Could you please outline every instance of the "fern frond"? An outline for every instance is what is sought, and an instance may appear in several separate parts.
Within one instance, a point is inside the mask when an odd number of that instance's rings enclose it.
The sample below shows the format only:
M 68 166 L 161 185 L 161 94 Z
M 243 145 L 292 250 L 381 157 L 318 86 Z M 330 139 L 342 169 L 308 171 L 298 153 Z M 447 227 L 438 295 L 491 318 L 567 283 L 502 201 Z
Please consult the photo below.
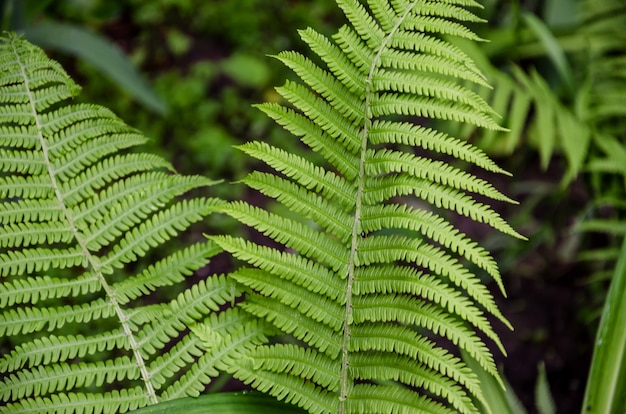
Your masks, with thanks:
M 487 341 L 504 351 L 490 321 L 493 317 L 510 327 L 478 272 L 486 272 L 505 290 L 496 264 L 487 251 L 460 231 L 446 215 L 450 211 L 516 237 L 521 237 L 482 199 L 513 202 L 489 183 L 452 165 L 451 159 L 466 161 L 491 172 L 506 173 L 477 148 L 432 126 L 437 120 L 502 131 L 489 105 L 466 84 L 487 85 L 486 79 L 465 52 L 445 39 L 444 35 L 479 40 L 463 23 L 481 21 L 465 7 L 478 5 L 472 1 L 433 2 L 418 0 L 337 0 L 349 22 L 330 39 L 308 28 L 299 33 L 318 58 L 312 60 L 294 52 L 282 52 L 276 57 L 295 72 L 302 82 L 289 81 L 278 90 L 286 102 L 262 104 L 257 107 L 322 157 L 318 163 L 261 142 L 247 143 L 239 148 L 274 169 L 275 173 L 252 172 L 241 182 L 282 204 L 282 208 L 270 212 L 243 202 L 232 202 L 218 208 L 264 235 L 280 247 L 269 247 L 229 236 L 213 236 L 209 239 L 251 267 L 240 268 L 231 275 L 247 292 L 239 308 L 290 338 L 287 345 L 257 345 L 225 367 L 236 377 L 255 388 L 315 413 L 478 412 L 474 401 L 483 399 L 478 379 L 451 348 L 450 343 L 470 353 L 492 376 L 499 377 Z
M 0 277 L 0 328 L 5 352 L 0 359 L 0 400 L 4 402 L 1 412 L 123 412 L 157 402 L 170 396 L 196 395 L 218 372 L 203 359 L 200 340 L 186 329 L 188 324 L 199 322 L 241 293 L 232 282 L 218 276 L 194 285 L 174 299 L 163 289 L 185 280 L 221 250 L 215 243 L 205 242 L 181 248 L 151 266 L 143 267 L 142 258 L 158 248 L 172 249 L 167 242 L 210 214 L 221 202 L 212 198 L 190 198 L 186 193 L 215 183 L 202 177 L 181 177 L 161 156 L 126 152 L 147 140 L 142 134 L 126 125 L 109 110 L 95 105 L 72 103 L 79 89 L 57 63 L 47 58 L 41 50 L 10 33 L 0 43 Z

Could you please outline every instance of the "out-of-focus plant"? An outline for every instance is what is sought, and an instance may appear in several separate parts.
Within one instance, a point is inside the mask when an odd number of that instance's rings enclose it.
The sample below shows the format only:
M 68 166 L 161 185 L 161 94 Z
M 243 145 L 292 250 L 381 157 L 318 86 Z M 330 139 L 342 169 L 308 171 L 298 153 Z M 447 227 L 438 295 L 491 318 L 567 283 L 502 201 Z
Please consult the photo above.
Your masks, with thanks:
M 466 362 L 477 375 L 482 385 L 485 396 L 485 401 L 481 403 L 482 412 L 488 412 L 500 414 L 527 414 L 528 411 L 523 406 L 515 392 L 510 385 L 505 377 L 503 380 L 505 388 L 480 367 L 467 353 L 463 353 L 463 358 Z M 538 367 L 538 373 L 534 393 L 535 401 L 535 407 L 538 414 L 554 414 L 558 411 L 551 394 L 548 380 L 544 364 L 542 362 Z
M 163 101 L 153 90 L 146 80 L 118 47 L 105 37 L 79 25 L 53 19 L 46 14 L 46 10 L 51 4 L 51 0 L 1 0 L 0 5 L 0 19 L 4 30 L 10 29 L 19 33 L 23 33 L 28 40 L 46 49 L 55 50 L 70 54 L 88 63 L 97 69 L 99 73 L 109 78 L 112 84 L 123 89 L 139 102 L 149 109 L 161 115 L 165 113 L 167 108 Z
M 132 35 L 129 50 L 130 59 L 138 65 L 150 69 L 155 89 L 171 111 L 164 117 L 155 119 L 153 115 L 136 109 L 136 103 L 126 97 L 111 96 L 109 87 L 100 80 L 93 68 L 80 64 L 76 68 L 84 82 L 86 99 L 92 101 L 106 101 L 116 112 L 128 114 L 127 121 L 153 138 L 151 150 L 169 155 L 180 170 L 233 179 L 240 178 L 250 166 L 250 162 L 232 147 L 248 139 L 261 139 L 291 145 L 284 132 L 271 127 L 270 122 L 250 106 L 261 101 L 279 99 L 271 86 L 288 75 L 285 68 L 259 54 L 260 49 L 267 54 L 274 54 L 283 49 L 301 47 L 297 39 L 296 28 L 314 25 L 326 32 L 339 14 L 332 0 L 291 1 L 288 8 L 283 0 L 245 0 L 209 2 L 174 0 L 133 0 L 116 9 L 117 16 L 127 16 L 123 23 L 127 29 L 113 28 L 123 34 Z
M 586 235 L 603 233 L 607 241 L 605 247 L 581 252 L 578 257 L 583 260 L 594 260 L 597 264 L 597 272 L 589 278 L 590 283 L 610 282 L 609 293 L 604 306 L 594 348 L 594 356 L 583 407 L 585 413 L 625 413 L 626 336 L 624 332 L 626 309 L 624 264 L 626 260 L 626 249 L 622 243 L 626 235 L 625 199 L 626 195 L 626 57 L 626 4 L 618 0 L 579 1 L 563 0 L 546 2 L 545 19 L 540 19 L 518 7 L 510 9 L 509 29 L 497 28 L 492 35 L 495 43 L 481 48 L 464 45 L 495 85 L 492 90 L 478 90 L 504 118 L 503 123 L 511 132 L 489 131 L 485 133 L 472 128 L 465 128 L 464 134 L 490 153 L 509 155 L 520 148 L 535 148 L 545 169 L 557 156 L 566 160 L 566 168 L 562 178 L 562 188 L 566 188 L 576 177 L 586 183 L 592 194 L 587 209 L 580 213 L 576 230 Z M 555 19 L 557 9 L 568 11 L 561 20 Z M 595 289 L 602 296 L 604 289 Z
M 621 413 L 626 412 L 626 277 L 626 238 L 622 246 L 620 255 L 611 284 L 604 307 L 594 346 L 594 353 L 582 408 L 582 413 Z

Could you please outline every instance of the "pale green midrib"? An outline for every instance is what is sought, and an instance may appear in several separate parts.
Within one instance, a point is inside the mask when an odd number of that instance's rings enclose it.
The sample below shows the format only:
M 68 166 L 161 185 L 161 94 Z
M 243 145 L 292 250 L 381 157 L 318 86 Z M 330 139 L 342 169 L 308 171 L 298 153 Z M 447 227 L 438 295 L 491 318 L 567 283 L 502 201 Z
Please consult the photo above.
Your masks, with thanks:
M 109 300 L 109 302 L 114 308 L 117 316 L 123 328 L 125 336 L 128 338 L 136 363 L 146 387 L 147 392 L 146 396 L 150 403 L 154 404 L 158 403 L 155 389 L 150 380 L 150 375 L 145 361 L 140 352 L 138 343 L 128 322 L 129 318 L 115 298 L 114 293 L 105 278 L 101 270 L 98 258 L 91 254 L 87 247 L 84 239 L 75 226 L 75 219 L 72 213 L 67 207 L 64 202 L 64 198 L 55 176 L 55 172 L 49 157 L 48 147 L 45 139 L 43 135 L 43 130 L 37 110 L 35 106 L 35 101 L 29 83 L 29 79 L 14 40 L 11 45 L 23 78 L 33 117 L 35 121 L 37 132 L 46 166 L 59 206 L 70 225 L 71 230 L 82 251 L 83 256 L 87 258 L 89 265 L 97 276 Z
M 373 77 L 380 63 L 382 53 L 387 47 L 388 43 L 400 26 L 417 3 L 415 0 L 405 11 L 382 41 L 376 55 L 372 61 L 365 85 L 365 102 L 363 128 L 359 166 L 358 185 L 355 204 L 355 210 L 351 238 L 351 245 L 346 286 L 346 298 L 342 345 L 342 358 L 340 378 L 340 400 L 338 414 L 345 414 L 345 402 L 348 398 L 349 391 L 352 385 L 352 380 L 349 376 L 349 344 L 351 335 L 352 311 L 352 290 L 355 277 L 356 259 L 359 241 L 361 237 L 361 218 L 362 198 L 365 182 L 365 162 L 367 151 L 369 130 L 372 123 L 372 118 L 370 97 Z

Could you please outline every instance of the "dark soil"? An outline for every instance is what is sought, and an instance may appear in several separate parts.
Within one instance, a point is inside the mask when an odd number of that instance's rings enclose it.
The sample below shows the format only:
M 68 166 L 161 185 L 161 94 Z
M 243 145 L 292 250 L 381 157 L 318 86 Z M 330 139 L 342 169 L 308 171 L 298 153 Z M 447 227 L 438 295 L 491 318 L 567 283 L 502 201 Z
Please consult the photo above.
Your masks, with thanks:
M 515 328 L 514 332 L 503 331 L 499 332 L 509 356 L 499 361 L 511 386 L 530 413 L 535 413 L 534 391 L 538 373 L 538 364 L 544 362 L 552 395 L 559 413 L 573 413 L 580 412 L 591 358 L 592 327 L 583 325 L 577 320 L 581 302 L 580 287 L 576 287 L 562 280 L 548 281 L 521 279 L 509 284 L 509 299 L 501 303 L 501 310 Z
M 536 413 L 535 392 L 539 364 L 544 363 L 550 388 L 558 413 L 580 413 L 590 365 L 596 328 L 606 286 L 601 284 L 591 285 L 590 278 L 595 270 L 591 263 L 577 261 L 579 251 L 607 241 L 584 239 L 573 229 L 590 197 L 580 179 L 564 187 L 559 183 L 564 171 L 557 160 L 545 172 L 539 166 L 539 160 L 530 155 L 526 159 L 515 161 L 507 160 L 514 177 L 506 180 L 517 184 L 499 187 L 519 201 L 520 205 L 507 207 L 501 214 L 508 220 L 519 221 L 518 215 L 525 216 L 521 224 L 513 225 L 530 240 L 519 244 L 519 249 L 497 249 L 496 258 L 503 266 L 503 276 L 509 298 L 498 300 L 501 310 L 514 327 L 514 331 L 495 325 L 509 356 L 496 357 L 514 391 L 530 413 Z

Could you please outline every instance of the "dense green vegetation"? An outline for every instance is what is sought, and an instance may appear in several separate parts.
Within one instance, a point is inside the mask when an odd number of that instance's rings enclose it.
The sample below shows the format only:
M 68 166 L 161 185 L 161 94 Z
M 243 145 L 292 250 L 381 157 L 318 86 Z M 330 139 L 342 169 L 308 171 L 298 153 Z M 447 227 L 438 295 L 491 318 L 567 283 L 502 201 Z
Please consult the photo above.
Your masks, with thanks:
M 535 405 L 534 388 L 540 365 L 544 363 L 547 381 L 559 412 L 575 412 L 581 409 L 597 329 L 611 278 L 623 253 L 626 164 L 626 129 L 623 119 L 624 57 L 626 11 L 619 1 L 552 0 L 543 2 L 490 0 L 479 14 L 489 23 L 472 25 L 471 29 L 490 42 L 477 45 L 458 43 L 477 63 L 495 89 L 475 88 L 503 117 L 500 122 L 511 131 L 480 131 L 468 126 L 441 125 L 478 146 L 515 177 L 495 183 L 499 190 L 521 203 L 517 206 L 495 204 L 495 209 L 529 240 L 523 241 L 492 233 L 487 234 L 471 220 L 457 218 L 454 224 L 495 254 L 509 298 L 497 301 L 503 314 L 516 329 L 512 333 L 505 327 L 494 327 L 509 355 L 505 358 L 495 355 L 505 377 L 528 410 Z M 228 181 L 212 187 L 212 195 L 227 199 L 246 199 L 258 204 L 269 203 L 241 185 L 227 182 L 241 179 L 258 164 L 233 146 L 258 139 L 289 150 L 299 145 L 251 105 L 263 102 L 281 102 L 273 87 L 292 76 L 277 60 L 266 57 L 288 49 L 310 54 L 298 37 L 297 30 L 310 26 L 322 33 L 332 33 L 345 20 L 332 0 L 262 0 L 194 1 L 190 0 L 70 1 L 29 1 L 26 10 L 34 10 L 18 24 L 9 18 L 11 2 L 5 2 L 4 26 L 32 30 L 49 21 L 70 23 L 98 34 L 118 45 L 168 109 L 162 114 L 127 91 L 85 59 L 51 49 L 51 53 L 84 88 L 79 100 L 103 104 L 152 139 L 147 149 L 172 161 L 179 172 Z M 190 241 L 200 238 L 202 233 L 248 234 L 253 239 L 260 237 L 223 216 L 211 215 L 206 225 L 193 228 L 183 236 Z M 211 270 L 218 273 L 233 270 L 231 259 L 215 260 Z M 211 390 L 239 386 L 226 377 Z M 268 209 L 280 209 L 270 202 Z

